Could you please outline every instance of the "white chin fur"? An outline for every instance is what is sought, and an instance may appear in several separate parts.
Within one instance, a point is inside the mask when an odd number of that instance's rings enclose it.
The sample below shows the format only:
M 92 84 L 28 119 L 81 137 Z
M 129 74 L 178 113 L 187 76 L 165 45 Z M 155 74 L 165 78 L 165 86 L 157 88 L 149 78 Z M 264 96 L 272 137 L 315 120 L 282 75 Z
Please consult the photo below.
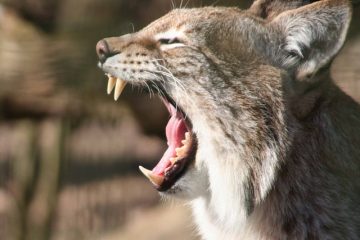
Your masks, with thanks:
M 197 163 L 195 160 L 195 164 L 190 166 L 182 177 L 176 182 L 172 188 L 162 194 L 162 195 L 172 197 L 189 200 L 192 200 L 201 196 L 205 196 L 209 185 L 208 180 L 207 172 L 202 168 L 196 167 Z

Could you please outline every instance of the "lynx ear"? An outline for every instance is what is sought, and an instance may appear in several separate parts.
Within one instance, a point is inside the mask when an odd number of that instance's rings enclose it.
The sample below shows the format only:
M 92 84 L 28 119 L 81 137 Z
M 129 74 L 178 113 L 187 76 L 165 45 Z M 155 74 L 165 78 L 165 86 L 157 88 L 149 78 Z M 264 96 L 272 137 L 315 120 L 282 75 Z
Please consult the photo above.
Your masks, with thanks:
M 295 9 L 285 11 L 281 13 L 268 23 L 274 34 L 275 42 L 277 42 L 269 54 L 271 59 L 277 64 L 289 71 L 292 71 L 298 79 L 308 78 L 315 74 L 321 68 L 327 65 L 339 51 L 344 42 L 349 25 L 352 11 L 350 3 L 344 0 L 323 0 Z
M 281 13 L 288 10 L 297 8 L 315 1 L 317 0 L 262 0 L 255 0 L 249 9 L 249 12 L 261 18 L 270 20 L 272 19 Z

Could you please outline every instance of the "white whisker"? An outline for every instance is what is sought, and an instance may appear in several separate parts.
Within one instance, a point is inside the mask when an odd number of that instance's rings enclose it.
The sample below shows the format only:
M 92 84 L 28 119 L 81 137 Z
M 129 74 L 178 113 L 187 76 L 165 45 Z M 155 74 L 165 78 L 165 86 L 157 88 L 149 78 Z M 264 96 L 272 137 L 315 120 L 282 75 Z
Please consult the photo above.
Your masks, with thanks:
M 181 80 L 174 76 L 174 75 L 168 68 L 163 65 L 164 63 L 164 59 L 151 59 L 150 62 L 153 62 L 157 68 L 157 70 L 145 71 L 152 75 L 160 82 L 163 87 L 163 89 L 167 89 L 165 83 L 169 84 L 173 86 L 184 95 L 187 100 L 191 103 L 193 103 L 193 99 L 189 96 L 188 92 L 184 84 Z M 156 89 L 159 93 L 160 95 L 164 96 L 164 93 L 162 93 L 161 89 L 158 88 L 154 82 L 154 80 L 151 80 L 153 83 Z M 175 108 L 178 109 L 177 102 Z M 188 116 L 184 116 L 185 118 Z
M 146 80 L 142 81 L 145 85 L 147 88 L 149 92 L 150 98 L 151 100 L 152 94 L 151 96 L 152 92 L 151 89 L 146 81 L 144 81 Z
M 187 8 L 190 1 L 191 0 L 187 0 L 187 1 L 184 6 L 184 8 Z

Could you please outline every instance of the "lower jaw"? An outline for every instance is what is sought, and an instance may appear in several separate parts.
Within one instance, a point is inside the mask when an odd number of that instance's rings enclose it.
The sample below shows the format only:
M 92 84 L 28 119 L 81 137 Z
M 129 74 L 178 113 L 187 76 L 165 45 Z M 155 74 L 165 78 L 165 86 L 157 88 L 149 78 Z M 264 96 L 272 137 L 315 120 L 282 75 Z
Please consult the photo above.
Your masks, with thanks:
M 156 189 L 160 192 L 164 192 L 168 191 L 175 186 L 177 182 L 187 171 L 189 167 L 194 160 L 197 149 L 197 137 L 192 131 L 192 124 L 180 108 L 176 106 L 171 98 L 162 99 L 170 114 L 171 117 L 166 127 L 166 135 L 168 143 L 168 148 L 159 162 L 152 170 L 149 170 L 139 167 L 142 172 L 153 184 Z
M 197 149 L 197 141 L 195 136 L 194 135 L 192 147 L 187 157 L 182 159 L 178 160 L 174 165 L 165 175 L 164 182 L 159 186 L 155 188 L 160 192 L 166 192 L 173 188 L 179 180 L 182 177 L 186 174 L 190 166 L 194 162 Z

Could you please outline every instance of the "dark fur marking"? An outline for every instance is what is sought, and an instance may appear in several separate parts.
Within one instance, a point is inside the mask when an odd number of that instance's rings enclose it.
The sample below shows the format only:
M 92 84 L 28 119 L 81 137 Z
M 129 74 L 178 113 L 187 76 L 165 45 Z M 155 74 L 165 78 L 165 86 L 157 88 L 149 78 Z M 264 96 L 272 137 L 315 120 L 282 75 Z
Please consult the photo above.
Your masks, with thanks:
M 248 180 L 244 183 L 245 199 L 245 206 L 247 215 L 249 215 L 253 212 L 255 205 L 255 198 L 254 185 L 252 181 L 252 170 L 250 174 L 247 179 Z
M 235 108 L 235 107 L 228 104 L 224 104 L 224 105 L 230 112 L 234 118 L 238 118 L 239 114 L 238 116 L 238 109 Z
M 234 136 L 227 131 L 226 126 L 222 120 L 220 119 L 222 118 L 216 117 L 216 119 L 221 126 L 221 128 L 227 138 L 231 140 L 234 144 L 237 144 L 237 142 Z
M 263 102 L 262 102 L 259 108 L 262 114 L 263 119 L 264 117 L 264 122 L 266 126 L 267 136 L 268 136 L 276 142 L 280 141 L 279 140 L 279 137 L 277 132 L 276 129 L 276 124 L 274 120 L 276 116 L 275 116 L 272 108 L 269 103 Z

